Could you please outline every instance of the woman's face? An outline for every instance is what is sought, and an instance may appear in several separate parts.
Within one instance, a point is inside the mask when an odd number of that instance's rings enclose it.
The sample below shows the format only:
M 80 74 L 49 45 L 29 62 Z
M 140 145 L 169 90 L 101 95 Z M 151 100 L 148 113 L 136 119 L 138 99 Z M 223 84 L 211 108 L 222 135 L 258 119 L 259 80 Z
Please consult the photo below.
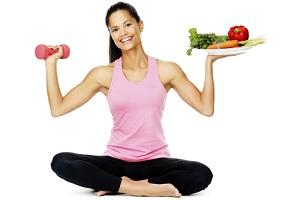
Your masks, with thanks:
M 129 50 L 140 44 L 141 40 L 141 35 L 140 37 L 141 32 L 143 29 L 143 22 L 141 21 L 138 23 L 135 18 L 130 15 L 128 11 L 124 10 L 118 10 L 110 15 L 108 28 L 112 38 L 117 47 L 121 49 L 122 50 Z

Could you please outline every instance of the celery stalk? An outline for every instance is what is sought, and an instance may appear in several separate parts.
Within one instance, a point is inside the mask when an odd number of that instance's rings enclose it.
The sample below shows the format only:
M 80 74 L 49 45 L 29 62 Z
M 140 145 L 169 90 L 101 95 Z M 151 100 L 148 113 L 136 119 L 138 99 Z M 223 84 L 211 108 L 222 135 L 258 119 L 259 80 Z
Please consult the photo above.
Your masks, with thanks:
M 244 46 L 254 46 L 260 44 L 264 44 L 265 42 L 265 38 L 262 36 L 261 36 L 251 39 L 243 41 L 241 41 L 238 43 Z

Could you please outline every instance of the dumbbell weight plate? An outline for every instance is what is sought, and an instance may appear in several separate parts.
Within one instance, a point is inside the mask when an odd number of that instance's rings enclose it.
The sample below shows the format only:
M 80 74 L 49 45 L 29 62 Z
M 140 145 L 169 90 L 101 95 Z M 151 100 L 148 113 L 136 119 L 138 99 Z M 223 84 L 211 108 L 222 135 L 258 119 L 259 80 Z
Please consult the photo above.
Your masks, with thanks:
M 39 59 L 46 59 L 48 57 L 49 53 L 47 46 L 43 44 L 38 45 L 35 49 L 35 56 Z

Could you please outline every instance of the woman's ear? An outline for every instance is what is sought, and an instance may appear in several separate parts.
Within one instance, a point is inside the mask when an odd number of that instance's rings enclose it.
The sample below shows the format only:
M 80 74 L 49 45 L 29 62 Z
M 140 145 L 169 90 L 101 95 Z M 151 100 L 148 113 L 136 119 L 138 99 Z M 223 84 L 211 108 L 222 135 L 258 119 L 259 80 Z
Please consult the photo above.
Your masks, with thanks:
M 144 26 L 144 24 L 142 20 L 140 20 L 139 25 L 140 32 L 143 32 Z

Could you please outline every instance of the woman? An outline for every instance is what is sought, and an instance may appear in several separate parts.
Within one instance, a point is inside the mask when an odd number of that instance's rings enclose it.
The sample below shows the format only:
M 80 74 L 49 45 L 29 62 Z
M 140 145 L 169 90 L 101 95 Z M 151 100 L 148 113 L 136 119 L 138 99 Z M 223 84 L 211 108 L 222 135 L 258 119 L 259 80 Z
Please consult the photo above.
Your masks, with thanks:
M 48 97 L 52 115 L 55 117 L 63 115 L 81 106 L 98 92 L 102 92 L 107 98 L 114 121 L 114 126 L 111 133 L 111 138 L 103 155 L 99 156 L 78 154 L 69 152 L 57 153 L 51 163 L 52 170 L 60 177 L 70 182 L 80 186 L 94 189 L 98 196 L 110 193 L 123 193 L 136 196 L 167 196 L 178 197 L 198 192 L 204 189 L 211 183 L 212 173 L 208 167 L 201 163 L 193 161 L 171 158 L 165 140 L 161 123 L 161 119 L 167 93 L 172 87 L 184 101 L 197 111 L 206 116 L 212 116 L 214 109 L 214 88 L 212 66 L 214 61 L 225 56 L 207 56 L 205 66 L 205 80 L 202 92 L 188 79 L 182 70 L 177 64 L 156 59 L 146 54 L 142 46 L 141 35 L 143 28 L 143 23 L 136 11 L 130 4 L 120 2 L 113 5 L 108 9 L 106 17 L 106 24 L 110 34 L 110 64 L 93 68 L 87 75 L 84 80 L 70 91 L 63 97 L 60 91 L 57 77 L 56 66 L 57 61 L 62 55 L 62 50 L 46 59 Z

